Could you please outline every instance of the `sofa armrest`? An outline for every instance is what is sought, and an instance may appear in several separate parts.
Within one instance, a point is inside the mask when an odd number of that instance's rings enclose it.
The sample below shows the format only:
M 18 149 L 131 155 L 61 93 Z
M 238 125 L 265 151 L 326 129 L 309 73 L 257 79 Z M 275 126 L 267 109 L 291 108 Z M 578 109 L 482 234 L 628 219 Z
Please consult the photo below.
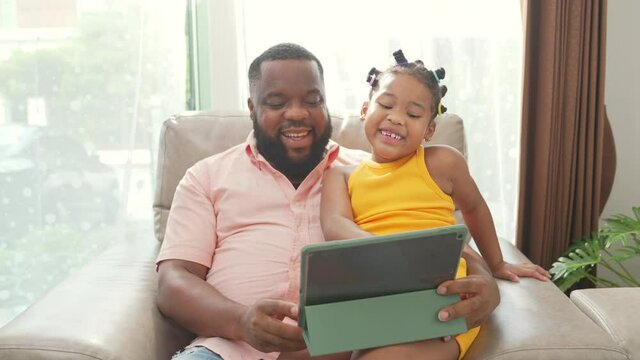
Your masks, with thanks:
M 617 344 L 628 352 L 629 358 L 634 359 L 640 358 L 640 338 L 637 333 L 640 328 L 640 288 L 599 288 L 593 289 L 576 290 L 572 292 L 570 298 L 582 312 L 583 312 L 601 328 L 608 333 Z
M 622 349 L 614 343 L 610 337 L 574 306 L 570 299 L 551 282 L 544 282 L 529 278 L 522 278 L 519 283 L 498 280 L 501 297 L 501 302 L 489 319 L 482 327 L 478 337 L 465 357 L 465 360 L 514 359 L 628 359 Z M 507 241 L 501 240 L 501 247 L 505 260 L 516 263 L 529 261 L 520 251 Z
M 148 238 L 130 242 L 121 242 L 53 289 L 42 299 L 0 330 L 0 358 L 17 360 L 28 359 L 141 359 L 168 359 L 177 350 L 187 344 L 192 336 L 164 318 L 157 309 L 155 301 L 156 291 L 156 276 L 153 265 L 159 245 L 155 240 Z

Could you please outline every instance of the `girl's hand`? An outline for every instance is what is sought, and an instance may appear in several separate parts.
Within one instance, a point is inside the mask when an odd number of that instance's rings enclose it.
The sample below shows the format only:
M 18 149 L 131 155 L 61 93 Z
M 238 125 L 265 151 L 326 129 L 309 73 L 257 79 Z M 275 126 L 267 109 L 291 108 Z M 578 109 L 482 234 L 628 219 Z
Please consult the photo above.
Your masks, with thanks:
M 531 263 L 512 264 L 503 261 L 492 268 L 493 275 L 497 278 L 509 280 L 515 282 L 519 282 L 519 276 L 536 278 L 541 281 L 549 281 L 550 277 L 550 273 L 546 270 L 539 266 Z

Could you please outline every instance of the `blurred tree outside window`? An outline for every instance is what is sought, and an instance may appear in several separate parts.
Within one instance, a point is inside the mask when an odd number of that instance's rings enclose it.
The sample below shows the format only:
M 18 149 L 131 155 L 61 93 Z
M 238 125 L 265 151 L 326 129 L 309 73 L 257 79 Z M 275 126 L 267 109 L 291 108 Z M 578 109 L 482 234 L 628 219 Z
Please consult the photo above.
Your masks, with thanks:
M 162 120 L 185 107 L 186 59 L 185 25 L 186 1 L 155 2 L 148 0 L 62 0 L 3 0 L 0 4 L 0 326 L 10 320 L 70 273 L 97 256 L 116 241 L 153 240 L 151 207 L 158 135 Z

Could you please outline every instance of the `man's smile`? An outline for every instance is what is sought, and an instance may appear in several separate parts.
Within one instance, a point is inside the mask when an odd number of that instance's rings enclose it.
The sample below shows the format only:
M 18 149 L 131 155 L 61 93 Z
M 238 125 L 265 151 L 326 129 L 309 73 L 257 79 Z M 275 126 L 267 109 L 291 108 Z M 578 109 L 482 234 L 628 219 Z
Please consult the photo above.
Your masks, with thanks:
M 313 131 L 311 128 L 306 128 L 299 127 L 295 128 L 289 128 L 281 131 L 280 134 L 282 138 L 283 143 L 287 146 L 294 147 L 304 147 L 311 146 L 314 140 Z

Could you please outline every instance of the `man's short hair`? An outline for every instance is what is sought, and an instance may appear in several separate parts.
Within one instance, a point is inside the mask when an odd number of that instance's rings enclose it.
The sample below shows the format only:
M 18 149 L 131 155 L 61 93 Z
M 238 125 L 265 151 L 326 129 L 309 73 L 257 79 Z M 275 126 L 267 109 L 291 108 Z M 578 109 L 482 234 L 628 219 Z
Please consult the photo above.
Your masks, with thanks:
M 254 59 L 250 65 L 248 74 L 250 90 L 261 77 L 261 64 L 266 61 L 285 60 L 305 60 L 314 61 L 318 67 L 321 81 L 324 82 L 323 72 L 323 68 L 321 63 L 315 55 L 303 47 L 293 43 L 281 43 L 271 47 Z

